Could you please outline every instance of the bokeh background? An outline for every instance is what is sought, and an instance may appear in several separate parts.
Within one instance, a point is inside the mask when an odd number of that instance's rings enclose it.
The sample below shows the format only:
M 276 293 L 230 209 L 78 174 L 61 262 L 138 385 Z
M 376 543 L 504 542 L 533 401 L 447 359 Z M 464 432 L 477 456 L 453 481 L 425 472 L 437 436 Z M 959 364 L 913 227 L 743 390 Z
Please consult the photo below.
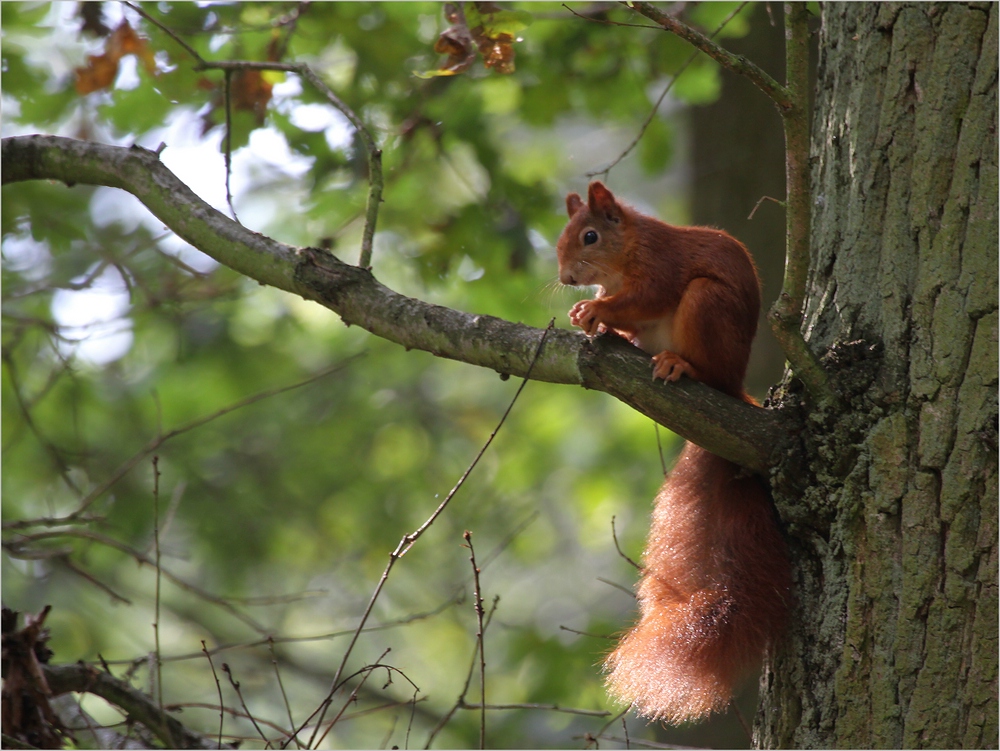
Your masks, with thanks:
M 152 693 L 157 573 L 150 565 L 158 536 L 162 570 L 159 625 L 164 703 L 187 705 L 178 719 L 208 733 L 218 730 L 218 694 L 201 641 L 230 666 L 253 715 L 287 727 L 289 711 L 298 724 L 320 703 L 393 548 L 431 513 L 485 443 L 520 383 L 402 348 L 344 324 L 326 309 L 238 276 L 171 235 L 129 194 L 112 189 L 38 182 L 2 188 L 3 601 L 6 606 L 32 613 L 49 604 L 53 662 L 100 661 Z M 369 125 L 383 149 L 386 184 L 372 264 L 375 277 L 398 292 L 456 308 L 544 327 L 551 318 L 568 329 L 566 310 L 586 293 L 558 286 L 554 245 L 565 219 L 564 196 L 616 160 L 634 139 L 693 48 L 648 23 L 625 7 L 608 4 L 508 4 L 519 20 L 512 73 L 487 69 L 480 60 L 457 76 L 432 76 L 443 60 L 433 45 L 449 24 L 439 3 L 161 3 L 141 6 L 207 59 L 307 61 Z M 540 704 L 540 708 L 491 710 L 486 717 L 489 747 L 596 747 L 650 744 L 745 747 L 751 742 L 733 712 L 698 726 L 664 729 L 629 716 L 625 727 L 603 688 L 598 663 L 634 615 L 634 569 L 615 549 L 639 559 L 655 492 L 681 441 L 605 394 L 529 382 L 497 438 L 448 509 L 393 570 L 348 664 L 348 673 L 381 658 L 408 677 L 373 675 L 322 744 L 332 748 L 424 746 L 459 698 L 473 662 L 477 627 L 465 530 L 471 531 L 488 610 L 498 597 L 484 640 L 489 704 Z M 129 7 L 111 3 L 3 3 L 3 136 L 39 132 L 162 149 L 162 161 L 205 200 L 227 212 L 222 73 L 197 71 L 177 41 Z M 620 198 L 671 223 L 721 226 L 747 243 L 763 272 L 765 309 L 781 288 L 783 210 L 761 196 L 784 196 L 780 117 L 760 93 L 698 55 L 670 87 L 634 150 L 602 177 Z M 244 225 L 289 244 L 327 247 L 356 263 L 367 187 L 365 154 L 345 118 L 295 75 L 268 73 L 233 83 L 231 204 Z M 681 18 L 756 61 L 780 80 L 784 46 L 780 14 L 759 3 L 675 3 Z M 782 360 L 762 325 L 748 387 L 760 399 L 781 374 Z M 472 747 L 479 743 L 479 712 L 460 708 L 433 738 L 433 747 Z M 227 716 L 225 733 L 262 746 L 250 722 Z M 133 46 L 107 71 L 109 49 L 125 23 Z M 111 707 L 88 695 L 83 708 L 103 723 L 122 721 Z M 752 723 L 755 681 L 739 697 L 744 716 Z M 89 498 L 84 520 L 54 524 Z M 549 705 L 613 714 L 607 717 L 553 711 Z M 239 709 L 239 699 L 223 679 L 224 704 Z M 479 702 L 477 671 L 465 701 Z

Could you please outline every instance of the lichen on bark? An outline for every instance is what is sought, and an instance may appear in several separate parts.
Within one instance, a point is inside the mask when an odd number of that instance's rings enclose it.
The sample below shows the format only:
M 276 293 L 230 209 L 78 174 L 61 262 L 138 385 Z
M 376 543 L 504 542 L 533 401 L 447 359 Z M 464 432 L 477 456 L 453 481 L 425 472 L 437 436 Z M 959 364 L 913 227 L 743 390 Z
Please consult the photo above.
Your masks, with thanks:
M 995 4 L 893 4 L 823 4 L 814 138 L 812 263 L 806 326 L 812 346 L 820 350 L 858 340 L 878 351 L 877 361 L 848 363 L 843 375 L 860 367 L 872 377 L 866 389 L 850 398 L 846 413 L 823 418 L 805 447 L 810 489 L 798 498 L 775 494 L 798 556 L 799 616 L 795 630 L 764 685 L 757 740 L 767 746 L 982 747 L 997 742 L 997 178 L 996 149 L 997 17 Z

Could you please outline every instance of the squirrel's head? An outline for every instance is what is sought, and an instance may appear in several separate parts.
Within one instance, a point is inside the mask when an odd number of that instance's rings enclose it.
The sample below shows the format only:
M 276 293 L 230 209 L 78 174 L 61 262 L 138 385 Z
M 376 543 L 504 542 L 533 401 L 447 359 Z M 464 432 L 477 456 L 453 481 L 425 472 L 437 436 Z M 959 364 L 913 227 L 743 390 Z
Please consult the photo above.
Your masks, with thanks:
M 560 282 L 574 286 L 600 285 L 611 295 L 620 282 L 624 259 L 626 212 L 608 188 L 599 181 L 594 181 L 589 185 L 588 198 L 586 204 L 577 193 L 571 193 L 565 198 L 569 220 L 557 243 Z

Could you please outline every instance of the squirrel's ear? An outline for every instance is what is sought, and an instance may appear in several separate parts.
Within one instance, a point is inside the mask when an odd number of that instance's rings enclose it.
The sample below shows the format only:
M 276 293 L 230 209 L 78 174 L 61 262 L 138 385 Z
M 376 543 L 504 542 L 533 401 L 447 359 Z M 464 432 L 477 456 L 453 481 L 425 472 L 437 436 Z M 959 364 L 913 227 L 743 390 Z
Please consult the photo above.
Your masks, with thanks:
M 607 188 L 599 181 L 595 181 L 590 184 L 588 194 L 588 204 L 590 212 L 595 215 L 604 217 L 608 220 L 616 223 L 621 221 L 622 216 L 622 212 L 611 191 Z
M 582 207 L 583 203 L 581 197 L 575 192 L 567 195 L 566 200 L 566 206 L 569 217 L 572 218 L 577 211 Z

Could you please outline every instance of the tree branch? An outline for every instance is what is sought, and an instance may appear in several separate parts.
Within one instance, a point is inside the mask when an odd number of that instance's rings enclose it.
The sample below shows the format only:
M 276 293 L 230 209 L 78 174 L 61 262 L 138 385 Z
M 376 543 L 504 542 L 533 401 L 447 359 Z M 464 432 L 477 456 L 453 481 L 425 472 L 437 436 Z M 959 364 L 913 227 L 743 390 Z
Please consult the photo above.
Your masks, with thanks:
M 338 313 L 347 325 L 356 324 L 382 338 L 443 357 L 496 370 L 503 375 L 526 376 L 543 330 L 487 316 L 469 314 L 400 295 L 377 282 L 368 270 L 350 265 L 321 250 L 293 248 L 251 231 L 207 205 L 161 163 L 156 153 L 139 147 L 117 147 L 52 136 L 25 136 L 2 139 L 2 184 L 37 179 L 118 187 L 132 194 L 177 235 L 222 264 L 258 281 L 315 301 Z M 752 471 L 764 472 L 773 464 L 772 455 L 793 430 L 778 413 L 753 407 L 687 378 L 672 384 L 652 383 L 649 357 L 617 337 L 600 337 L 592 341 L 577 332 L 552 330 L 531 374 L 536 381 L 578 385 L 608 393 L 684 437 Z
M 186 727 L 170 714 L 161 710 L 153 700 L 134 687 L 110 674 L 83 663 L 62 665 L 42 664 L 42 670 L 53 695 L 75 692 L 84 692 L 96 695 L 125 711 L 129 718 L 142 724 L 162 741 L 166 748 L 199 749 L 219 748 L 218 743 Z
M 754 63 L 719 46 L 709 38 L 648 2 L 628 3 L 641 14 L 694 46 L 731 71 L 748 79 L 776 104 L 783 121 L 786 149 L 786 257 L 783 290 L 767 315 L 772 329 L 794 373 L 801 380 L 812 397 L 820 404 L 834 404 L 838 399 L 821 364 L 806 342 L 801 331 L 801 315 L 810 256 L 810 223 L 811 201 L 809 166 L 808 11 L 804 2 L 785 3 L 786 39 L 786 85 L 782 86 Z
M 229 77 L 233 71 L 246 70 L 292 72 L 306 79 L 337 109 L 346 117 L 355 129 L 366 150 L 369 172 L 369 194 L 366 207 L 364 228 L 362 236 L 359 266 L 366 268 L 370 266 L 377 217 L 384 187 L 382 168 L 382 153 L 368 128 L 358 115 L 305 63 L 284 63 L 273 61 L 207 61 L 192 47 L 170 28 L 137 5 L 125 1 L 127 6 L 163 31 L 184 49 L 195 60 L 194 71 L 221 70 L 226 74 L 227 114 L 226 138 L 230 135 L 228 97 L 229 91 Z M 232 205 L 228 190 L 229 175 L 228 162 L 229 151 L 227 146 L 227 197 L 232 211 Z M 293 25 L 302 9 L 301 6 L 293 18 Z M 288 42 L 287 36 L 283 44 Z
M 811 193 L 809 158 L 810 145 L 808 64 L 809 60 L 807 10 L 804 2 L 785 4 L 786 54 L 786 76 L 791 106 L 781 111 L 785 137 L 786 171 L 786 259 L 782 291 L 768 314 L 769 323 L 794 372 L 801 380 L 812 397 L 820 403 L 835 403 L 837 398 L 819 361 L 806 342 L 801 331 L 801 323 L 808 268 L 810 263 Z
M 765 71 L 751 61 L 742 56 L 734 54 L 714 42 L 708 37 L 648 2 L 625 3 L 664 29 L 683 39 L 715 60 L 724 67 L 747 78 L 775 103 L 780 112 L 793 106 L 791 92 L 775 80 Z

